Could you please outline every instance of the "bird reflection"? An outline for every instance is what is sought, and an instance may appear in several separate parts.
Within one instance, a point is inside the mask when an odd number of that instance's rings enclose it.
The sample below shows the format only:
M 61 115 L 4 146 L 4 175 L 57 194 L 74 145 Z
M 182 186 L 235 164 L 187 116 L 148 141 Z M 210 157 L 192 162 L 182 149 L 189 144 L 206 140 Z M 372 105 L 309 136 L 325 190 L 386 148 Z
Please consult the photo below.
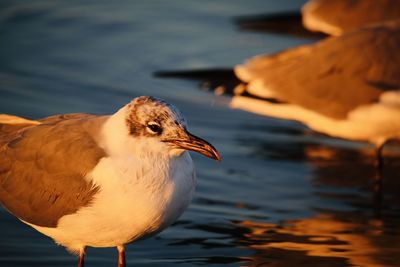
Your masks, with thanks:
M 400 181 L 398 173 L 400 166 L 399 151 L 385 151 L 388 162 L 385 172 L 385 198 L 380 210 L 379 217 L 370 207 L 368 179 L 375 172 L 370 163 L 374 158 L 373 150 L 368 147 L 359 148 L 334 146 L 321 143 L 306 143 L 298 142 L 294 149 L 292 144 L 286 146 L 265 141 L 258 143 L 254 141 L 246 140 L 255 149 L 254 155 L 260 155 L 270 160 L 279 152 L 288 156 L 286 149 L 290 149 L 288 160 L 303 161 L 309 163 L 312 169 L 311 182 L 314 186 L 314 194 L 321 200 L 312 207 L 315 212 L 314 216 L 297 220 L 286 220 L 277 224 L 265 222 L 247 220 L 235 222 L 243 234 L 242 238 L 237 240 L 239 245 L 246 247 L 256 252 L 250 257 L 255 266 L 391 266 L 395 266 L 400 260 L 400 248 L 392 244 L 397 244 L 400 237 L 400 215 L 399 210 L 400 198 L 398 193 L 400 189 Z M 268 153 L 260 154 L 260 150 L 274 150 Z
M 399 235 L 390 235 L 384 232 L 385 228 L 382 221 L 373 219 L 364 218 L 352 212 L 341 214 L 323 212 L 314 217 L 293 221 L 287 221 L 279 225 L 249 221 L 238 222 L 238 226 L 248 228 L 251 232 L 245 235 L 244 239 L 238 242 L 242 245 L 247 246 L 256 252 L 251 258 L 255 265 L 269 264 L 273 266 L 328 266 L 359 266 L 395 266 L 400 259 L 398 248 L 393 248 L 391 244 L 397 243 Z

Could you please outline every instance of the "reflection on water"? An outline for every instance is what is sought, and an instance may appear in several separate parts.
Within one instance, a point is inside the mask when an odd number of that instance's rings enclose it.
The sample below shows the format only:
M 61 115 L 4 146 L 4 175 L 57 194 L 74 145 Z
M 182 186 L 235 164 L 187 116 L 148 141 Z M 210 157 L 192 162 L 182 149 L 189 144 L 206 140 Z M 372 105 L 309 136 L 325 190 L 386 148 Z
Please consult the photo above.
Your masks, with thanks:
M 321 214 L 315 217 L 297 221 L 292 221 L 284 222 L 279 226 L 273 224 L 257 223 L 249 221 L 240 222 L 240 225 L 251 229 L 251 233 L 246 235 L 246 239 L 240 244 L 246 245 L 257 251 L 253 259 L 256 265 L 260 264 L 273 263 L 278 266 L 287 266 L 290 262 L 297 266 L 384 266 L 384 264 L 390 264 L 395 265 L 399 258 L 396 251 L 390 252 L 386 250 L 391 247 L 381 247 L 382 244 L 376 245 L 376 240 L 381 239 L 380 229 L 381 225 L 380 221 L 371 220 L 360 223 L 359 218 L 354 222 L 355 219 L 346 214 L 340 214 L 347 219 L 341 220 L 334 215 L 325 214 Z M 385 241 L 396 242 L 397 238 Z M 285 259 L 291 258 L 289 262 Z
M 0 113 L 12 113 L 35 118 L 52 114 L 77 112 L 110 113 L 134 96 L 148 94 L 162 97 L 176 104 L 187 117 L 190 129 L 216 145 L 222 156 L 222 162 L 218 164 L 194 154 L 198 177 L 198 189 L 192 204 L 179 221 L 156 237 L 126 246 L 128 266 L 221 266 L 397 266 L 400 261 L 400 180 L 399 173 L 400 161 L 396 150 L 386 150 L 384 198 L 380 206 L 375 207 L 370 182 L 374 172 L 373 165 L 374 157 L 372 148 L 362 144 L 341 141 L 318 136 L 296 123 L 261 117 L 227 108 L 223 99 L 199 90 L 194 82 L 169 79 L 156 79 L 150 74 L 159 69 L 192 69 L 208 67 L 229 67 L 255 54 L 275 51 L 310 41 L 285 36 L 238 32 L 232 21 L 234 17 L 268 12 L 272 13 L 299 8 L 305 1 L 297 0 L 273 1 L 269 0 L 241 1 L 222 0 L 218 1 L 139 1 L 118 2 L 102 1 L 75 3 L 68 1 L 1 1 L 0 6 Z M 77 260 L 63 249 L 0 209 L 0 266 L 74 266 Z M 87 266 L 116 266 L 116 249 L 88 249 L 87 253 Z
M 254 249 L 256 252 L 251 258 L 255 265 L 282 266 L 288 266 L 292 264 L 298 266 L 396 266 L 400 261 L 399 249 L 397 245 L 400 236 L 399 191 L 400 182 L 398 172 L 400 165 L 399 152 L 386 153 L 385 184 L 384 190 L 385 200 L 378 217 L 373 211 L 371 192 L 367 192 L 369 188 L 370 177 L 374 175 L 373 161 L 375 156 L 372 149 L 356 149 L 332 147 L 328 145 L 311 143 L 299 144 L 295 150 L 293 145 L 283 146 L 279 144 L 264 143 L 262 148 L 269 153 L 275 150 L 285 154 L 289 152 L 293 161 L 302 158 L 312 165 L 313 174 L 310 181 L 315 185 L 315 194 L 321 198 L 320 203 L 316 202 L 312 207 L 316 212 L 314 216 L 297 220 L 283 220 L 277 224 L 253 221 L 241 221 L 237 222 L 238 227 L 247 229 L 247 233 L 237 242 L 241 245 Z M 325 207 L 325 201 L 337 201 L 349 203 L 348 210 L 342 210 L 329 207 Z

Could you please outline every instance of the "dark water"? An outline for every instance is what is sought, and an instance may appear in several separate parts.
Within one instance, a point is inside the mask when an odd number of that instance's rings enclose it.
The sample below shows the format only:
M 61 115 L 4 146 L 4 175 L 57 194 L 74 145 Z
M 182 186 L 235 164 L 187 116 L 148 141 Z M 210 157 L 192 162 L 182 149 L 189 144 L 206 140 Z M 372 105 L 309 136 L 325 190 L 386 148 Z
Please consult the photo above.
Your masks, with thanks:
M 387 164 L 385 171 L 384 198 L 380 206 L 374 205 L 370 182 L 373 173 L 373 148 L 367 145 L 340 141 L 314 135 L 296 123 L 265 118 L 239 111 L 231 110 L 227 107 L 228 98 L 220 97 L 199 90 L 195 82 L 153 78 L 152 72 L 162 69 L 187 69 L 232 66 L 255 54 L 275 51 L 311 41 L 273 34 L 240 32 L 232 22 L 232 17 L 298 9 L 304 1 L 253 0 L 249 1 L 80 1 L 0 1 L 0 113 L 9 113 L 35 118 L 58 113 L 84 112 L 97 113 L 111 113 L 134 97 L 140 95 L 156 95 L 176 104 L 188 118 L 190 130 L 215 144 L 224 158 L 220 164 L 194 154 L 199 182 L 195 200 L 179 221 L 156 237 L 127 246 L 128 266 L 197 266 L 400 266 L 400 160 L 387 151 Z M 0 209 L 0 266 L 75 266 L 76 259 L 50 240 L 21 223 L 4 211 Z M 116 249 L 89 249 L 87 251 L 87 266 L 116 266 Z

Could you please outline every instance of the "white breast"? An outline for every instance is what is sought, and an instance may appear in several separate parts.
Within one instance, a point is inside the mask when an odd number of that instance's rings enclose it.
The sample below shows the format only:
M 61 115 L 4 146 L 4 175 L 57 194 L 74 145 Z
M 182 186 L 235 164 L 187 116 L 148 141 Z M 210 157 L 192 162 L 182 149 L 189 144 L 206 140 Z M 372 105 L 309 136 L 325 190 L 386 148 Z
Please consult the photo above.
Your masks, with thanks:
M 175 221 L 183 212 L 191 201 L 196 182 L 193 163 L 189 153 L 185 152 L 179 157 L 159 157 L 151 159 L 137 160 L 126 158 L 103 158 L 92 172 L 88 176 L 94 183 L 100 187 L 100 191 L 96 196 L 91 206 L 82 208 L 76 213 L 65 216 L 60 219 L 57 228 L 50 228 L 33 226 L 39 231 L 51 237 L 58 243 L 73 251 L 77 251 L 84 246 L 103 247 L 111 247 L 124 244 L 157 233 Z

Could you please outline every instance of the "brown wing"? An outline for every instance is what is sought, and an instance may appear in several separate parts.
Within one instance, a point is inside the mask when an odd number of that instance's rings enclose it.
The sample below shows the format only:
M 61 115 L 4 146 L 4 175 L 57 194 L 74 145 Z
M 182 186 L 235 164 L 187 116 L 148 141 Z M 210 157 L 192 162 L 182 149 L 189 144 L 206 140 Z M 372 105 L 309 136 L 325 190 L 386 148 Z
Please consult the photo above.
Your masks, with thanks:
M 0 201 L 9 211 L 22 220 L 40 226 L 55 227 L 60 217 L 76 212 L 80 207 L 89 205 L 98 189 L 84 179 L 85 175 L 92 170 L 97 163 L 105 154 L 103 150 L 98 147 L 93 129 L 104 121 L 104 117 L 97 117 L 85 114 L 80 115 L 51 117 L 42 120 L 42 124 L 18 128 L 13 132 L 0 132 L 3 141 L 0 148 Z
M 383 90 L 392 90 L 400 88 L 400 54 L 396 52 L 400 49 L 400 23 L 396 22 L 364 29 L 337 37 L 332 37 L 311 46 L 304 46 L 286 51 L 273 55 L 259 56 L 235 68 L 236 74 L 244 81 L 249 83 L 249 88 L 258 88 L 250 93 L 263 97 L 267 90 L 272 91 L 275 97 L 282 101 L 296 104 L 303 107 L 337 119 L 342 119 L 346 117 L 348 112 L 360 106 L 377 101 Z

